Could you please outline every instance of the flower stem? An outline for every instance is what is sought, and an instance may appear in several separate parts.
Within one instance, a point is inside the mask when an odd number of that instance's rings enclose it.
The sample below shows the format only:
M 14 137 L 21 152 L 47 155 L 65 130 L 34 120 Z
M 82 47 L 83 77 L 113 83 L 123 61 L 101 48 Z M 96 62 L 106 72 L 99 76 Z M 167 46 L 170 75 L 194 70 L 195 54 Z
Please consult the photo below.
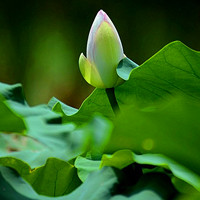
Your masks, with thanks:
M 119 106 L 116 99 L 114 88 L 106 88 L 106 93 L 108 97 L 110 103 L 114 113 L 115 113 L 115 116 L 116 114 L 119 110 Z

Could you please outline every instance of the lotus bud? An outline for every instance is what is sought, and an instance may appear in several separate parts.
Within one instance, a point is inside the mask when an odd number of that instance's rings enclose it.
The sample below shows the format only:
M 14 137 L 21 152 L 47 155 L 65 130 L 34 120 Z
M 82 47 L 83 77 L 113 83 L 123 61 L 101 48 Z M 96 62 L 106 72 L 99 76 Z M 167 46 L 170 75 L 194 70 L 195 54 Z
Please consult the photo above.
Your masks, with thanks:
M 82 74 L 86 81 L 93 86 L 99 88 L 112 88 L 124 82 L 117 74 L 116 69 L 120 60 L 124 58 L 123 48 L 117 31 L 114 25 L 106 13 L 101 9 L 97 14 L 91 28 L 88 39 L 87 46 L 87 58 L 81 53 L 79 60 L 79 67 Z

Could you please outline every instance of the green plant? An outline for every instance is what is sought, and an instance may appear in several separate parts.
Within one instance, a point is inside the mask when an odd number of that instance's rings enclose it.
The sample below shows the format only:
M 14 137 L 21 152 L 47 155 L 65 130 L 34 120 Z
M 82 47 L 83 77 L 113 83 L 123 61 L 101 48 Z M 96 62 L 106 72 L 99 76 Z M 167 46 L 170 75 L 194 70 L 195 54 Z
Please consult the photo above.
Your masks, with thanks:
M 79 109 L 72 108 L 53 97 L 47 105 L 39 105 L 31 108 L 24 98 L 22 86 L 19 84 L 11 85 L 0 83 L 0 165 L 0 199 L 25 200 L 33 199 L 42 200 L 54 199 L 59 200 L 124 200 L 145 199 L 200 199 L 200 161 L 199 157 L 200 147 L 200 128 L 199 124 L 200 112 L 200 52 L 192 50 L 179 41 L 175 41 L 166 46 L 139 67 L 125 56 L 117 65 L 116 72 L 125 82 L 114 89 L 102 89 L 96 88 L 92 93 L 83 103 Z M 116 105 L 121 110 L 116 112 Z

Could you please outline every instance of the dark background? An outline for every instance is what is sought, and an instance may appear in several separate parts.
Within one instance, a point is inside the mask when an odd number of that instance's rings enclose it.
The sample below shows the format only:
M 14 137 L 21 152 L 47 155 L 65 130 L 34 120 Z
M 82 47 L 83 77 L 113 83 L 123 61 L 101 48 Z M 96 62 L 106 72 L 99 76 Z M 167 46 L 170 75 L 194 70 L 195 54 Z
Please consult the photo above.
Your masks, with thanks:
M 88 34 L 92 23 L 97 12 L 102 9 L 107 13 L 115 25 L 119 33 L 124 49 L 125 54 L 137 63 L 141 64 L 168 43 L 175 40 L 179 40 L 195 50 L 200 50 L 200 1 L 155 1 L 105 0 L 95 1 L 87 0 L 83 1 L 79 0 L 32 0 L 22 1 L 6 0 L 0 2 L 0 81 L 7 83 L 15 83 L 19 82 L 23 84 L 25 95 L 29 104 L 33 105 L 41 103 L 47 103 L 52 96 L 55 96 L 67 104 L 78 107 L 85 98 L 94 89 L 86 83 L 79 72 L 78 63 L 78 59 L 81 52 L 85 54 Z

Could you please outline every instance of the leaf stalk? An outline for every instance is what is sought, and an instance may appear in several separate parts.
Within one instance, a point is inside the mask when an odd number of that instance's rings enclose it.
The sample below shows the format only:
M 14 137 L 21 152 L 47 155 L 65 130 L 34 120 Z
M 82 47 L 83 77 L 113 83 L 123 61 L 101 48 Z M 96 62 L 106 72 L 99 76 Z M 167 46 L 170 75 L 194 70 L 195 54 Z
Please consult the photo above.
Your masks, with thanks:
M 108 98 L 113 111 L 115 114 L 116 115 L 120 109 L 119 108 L 118 102 L 117 102 L 115 94 L 115 89 L 113 88 L 106 88 L 106 93 Z

